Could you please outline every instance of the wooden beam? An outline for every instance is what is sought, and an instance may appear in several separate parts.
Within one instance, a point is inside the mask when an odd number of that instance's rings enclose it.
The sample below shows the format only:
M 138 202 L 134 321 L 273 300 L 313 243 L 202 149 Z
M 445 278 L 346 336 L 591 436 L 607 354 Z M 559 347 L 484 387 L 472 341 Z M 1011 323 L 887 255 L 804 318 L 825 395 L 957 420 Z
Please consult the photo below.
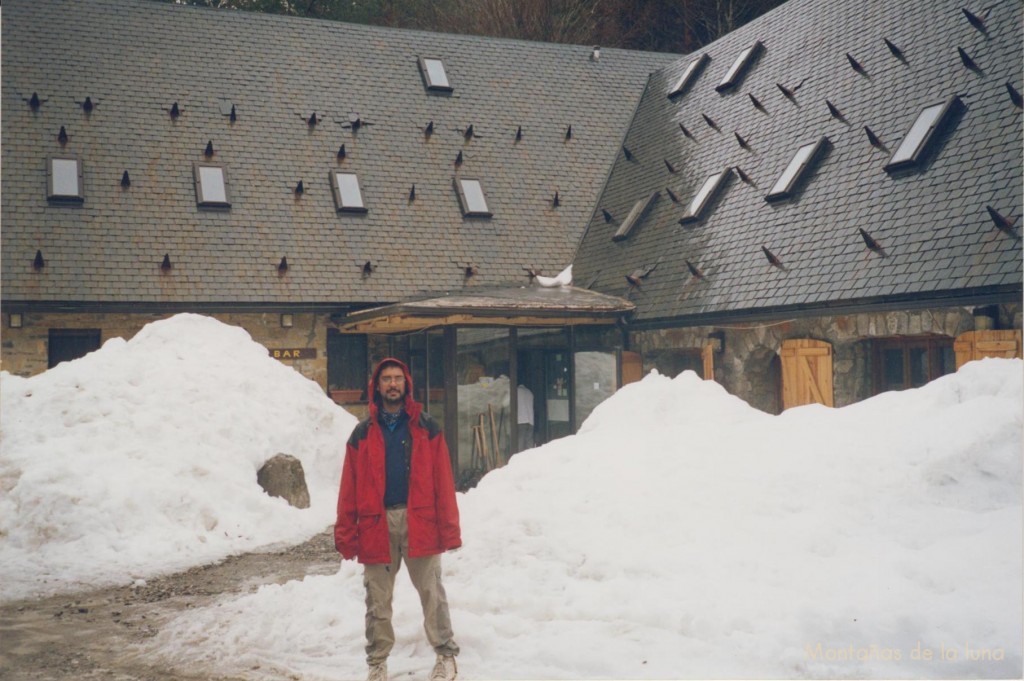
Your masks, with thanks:
M 475 316 L 471 314 L 460 313 L 443 316 L 403 315 L 392 315 L 340 324 L 339 330 L 345 333 L 395 333 L 415 331 L 433 327 L 458 325 L 475 326 L 535 326 L 546 327 L 551 326 L 596 325 L 614 325 L 614 318 L 602 317 L 589 317 L 509 316 Z

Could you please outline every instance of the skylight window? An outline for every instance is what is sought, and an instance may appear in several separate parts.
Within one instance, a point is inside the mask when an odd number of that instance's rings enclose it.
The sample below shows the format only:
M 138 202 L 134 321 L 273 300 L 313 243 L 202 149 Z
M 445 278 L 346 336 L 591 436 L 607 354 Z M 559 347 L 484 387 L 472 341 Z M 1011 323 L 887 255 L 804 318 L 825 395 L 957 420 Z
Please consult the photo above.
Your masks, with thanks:
M 732 65 L 723 80 L 715 89 L 719 92 L 723 92 L 738 85 L 742 80 L 751 65 L 763 49 L 763 45 L 759 40 L 741 53 Z
M 426 84 L 428 90 L 446 91 L 450 93 L 453 89 L 446 74 L 445 68 L 442 60 L 437 58 L 419 57 L 419 63 L 420 69 Z
M 930 154 L 943 129 L 950 123 L 963 108 L 963 104 L 959 97 L 955 96 L 946 102 L 927 106 L 921 112 L 884 169 L 888 172 L 892 172 L 920 166 Z
M 700 74 L 706 64 L 710 61 L 710 57 L 706 54 L 702 54 L 700 57 L 690 62 L 677 82 L 674 87 L 670 89 L 667 96 L 670 98 L 683 94 L 690 87 Z
M 228 198 L 226 178 L 223 167 L 197 164 L 194 167 L 194 174 L 197 203 L 201 207 L 227 208 L 231 206 Z
M 627 238 L 632 229 L 637 225 L 649 207 L 659 197 L 659 192 L 655 191 L 650 195 L 637 201 L 612 237 L 613 241 L 619 241 Z
M 467 217 L 490 217 L 492 214 L 488 207 L 486 199 L 480 181 L 475 179 L 458 179 L 455 183 L 458 194 L 463 215 Z
M 731 175 L 731 170 L 727 168 L 709 176 L 691 201 L 683 217 L 679 220 L 680 224 L 686 224 L 696 222 L 701 219 L 705 209 L 723 186 Z
M 823 136 L 815 142 L 800 147 L 765 199 L 769 202 L 782 201 L 793 197 L 798 191 L 815 165 L 831 147 L 828 138 Z
M 335 200 L 337 211 L 342 212 L 368 212 L 363 200 L 357 174 L 332 171 L 332 188 Z
M 80 203 L 84 201 L 82 165 L 80 160 L 68 158 L 51 158 L 49 162 L 48 177 L 47 198 L 52 201 L 63 202 L 76 202 Z

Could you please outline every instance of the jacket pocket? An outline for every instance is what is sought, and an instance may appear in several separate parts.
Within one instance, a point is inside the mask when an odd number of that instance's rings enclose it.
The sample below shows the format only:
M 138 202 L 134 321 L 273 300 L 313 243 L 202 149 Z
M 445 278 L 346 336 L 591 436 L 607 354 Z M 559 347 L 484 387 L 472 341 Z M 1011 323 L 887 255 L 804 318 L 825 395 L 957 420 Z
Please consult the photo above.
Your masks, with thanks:
M 436 510 L 434 506 L 422 506 L 410 508 L 409 513 L 409 539 L 410 545 L 421 549 L 434 550 L 440 548 L 440 533 Z
M 357 533 L 356 537 L 358 556 L 361 561 L 377 556 L 383 552 L 387 552 L 387 532 L 384 533 L 384 547 L 381 546 L 380 532 L 378 527 L 383 517 L 379 515 L 358 516 L 357 523 Z

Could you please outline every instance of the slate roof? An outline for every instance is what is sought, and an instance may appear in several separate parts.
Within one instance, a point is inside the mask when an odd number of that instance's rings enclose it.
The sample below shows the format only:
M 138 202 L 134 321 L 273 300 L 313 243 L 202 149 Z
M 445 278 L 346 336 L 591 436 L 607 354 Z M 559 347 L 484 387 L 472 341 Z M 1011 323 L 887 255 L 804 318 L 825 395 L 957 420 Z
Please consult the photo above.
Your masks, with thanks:
M 650 73 L 678 57 L 603 48 L 599 61 L 591 61 L 591 48 L 389 29 L 134 0 L 14 0 L 3 7 L 2 291 L 5 305 L 27 301 L 45 305 L 79 301 L 110 305 L 387 303 L 421 293 L 528 282 L 524 266 L 555 274 L 571 259 Z M 83 160 L 85 201 L 81 206 L 50 205 L 46 200 L 47 158 L 69 155 Z M 197 209 L 192 164 L 204 163 L 208 141 L 227 173 L 230 211 Z M 367 214 L 337 213 L 329 181 L 332 169 L 358 173 Z M 453 185 L 456 176 L 481 180 L 493 218 L 463 218 Z M 454 92 L 427 92 L 416 58 L 442 58 Z M 351 111 L 367 124 L 354 133 L 346 126 Z M 38 249 L 46 262 L 38 271 L 31 265 Z M 27 102 L 34 91 L 42 101 L 35 112 Z M 88 115 L 81 105 L 87 96 L 96 105 Z M 176 101 L 182 113 L 173 120 L 168 111 Z M 57 139 L 62 125 L 69 136 L 64 146 Z M 121 188 L 123 172 L 129 172 L 130 188 Z M 166 253 L 172 269 L 160 270 Z M 278 274 L 284 256 L 289 269 Z M 306 123 L 315 111 L 319 124 Z
M 637 322 L 650 325 L 848 306 L 906 304 L 985 297 L 1021 301 L 1022 126 L 1020 105 L 1010 93 L 1024 91 L 1021 55 L 1021 2 L 967 3 L 957 0 L 791 0 L 778 8 L 652 76 L 574 262 L 577 285 L 628 297 L 638 305 Z M 884 168 L 922 109 L 959 95 L 966 107 L 955 126 L 940 134 L 938 152 L 918 172 L 887 173 Z M 832 147 L 793 200 L 769 204 L 764 199 L 799 147 L 827 135 Z M 696 224 L 677 223 L 705 178 L 728 167 L 733 169 L 729 182 Z M 765 47 L 737 87 L 723 92 L 715 90 L 736 58 L 758 40 Z M 667 97 L 691 61 L 705 54 L 711 57 L 700 76 L 682 96 Z M 655 192 L 660 194 L 624 240 L 612 239 L 632 207 Z M 985 206 L 1016 222 L 1012 236 L 998 229 Z M 861 228 L 883 248 L 885 256 L 868 249 Z M 865 126 L 878 137 L 885 148 L 872 147 Z M 631 284 L 624 277 L 652 269 Z M 976 28 L 963 9 L 984 21 Z M 781 267 L 771 265 L 764 248 L 779 260 Z

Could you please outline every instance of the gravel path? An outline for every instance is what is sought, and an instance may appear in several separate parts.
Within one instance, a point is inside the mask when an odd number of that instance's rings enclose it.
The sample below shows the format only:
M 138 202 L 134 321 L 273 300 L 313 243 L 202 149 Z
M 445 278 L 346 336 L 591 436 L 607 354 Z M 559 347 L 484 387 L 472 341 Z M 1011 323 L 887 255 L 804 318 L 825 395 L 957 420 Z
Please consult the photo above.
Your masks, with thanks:
M 335 573 L 339 566 L 339 558 L 334 548 L 332 532 L 326 531 L 303 544 L 275 552 L 253 553 L 233 557 L 216 564 L 194 568 L 184 572 L 148 580 L 145 586 L 102 589 L 89 592 L 8 603 L 0 606 L 0 677 L 5 681 L 74 679 L 116 681 L 228 681 L 229 677 L 211 676 L 194 669 L 178 669 L 141 659 L 130 651 L 133 645 L 154 636 L 171 617 L 187 609 L 207 605 L 222 595 L 251 592 L 266 583 L 281 583 L 307 575 Z

